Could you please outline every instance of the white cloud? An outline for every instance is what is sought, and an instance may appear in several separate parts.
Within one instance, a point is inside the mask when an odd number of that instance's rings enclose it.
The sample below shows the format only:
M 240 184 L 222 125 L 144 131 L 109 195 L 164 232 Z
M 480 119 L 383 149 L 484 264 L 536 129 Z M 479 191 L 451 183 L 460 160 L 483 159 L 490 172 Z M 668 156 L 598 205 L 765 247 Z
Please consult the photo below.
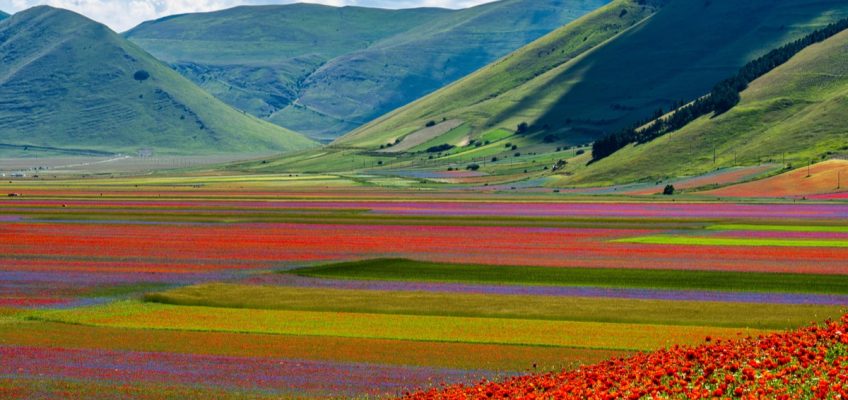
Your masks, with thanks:
M 175 14 L 212 11 L 241 5 L 272 4 L 284 4 L 296 2 L 295 0 L 0 0 L 0 10 L 8 12 L 17 12 L 38 5 L 48 5 L 71 10 L 108 25 L 113 29 L 120 32 L 128 30 L 141 22 Z M 463 8 L 490 2 L 495 0 L 307 0 L 306 2 L 337 6 L 351 5 L 373 7 L 389 8 L 432 7 Z

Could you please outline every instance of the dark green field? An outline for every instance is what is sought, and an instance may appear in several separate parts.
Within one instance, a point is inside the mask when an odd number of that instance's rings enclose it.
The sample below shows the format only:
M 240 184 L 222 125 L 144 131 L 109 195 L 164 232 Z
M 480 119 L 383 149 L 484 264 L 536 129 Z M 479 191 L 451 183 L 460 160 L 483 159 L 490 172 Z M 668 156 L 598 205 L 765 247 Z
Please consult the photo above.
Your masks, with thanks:
M 777 274 L 769 273 L 620 269 L 544 268 L 432 263 L 398 259 L 378 259 L 316 266 L 287 272 L 304 276 L 325 278 L 480 283 L 516 285 L 589 286 L 604 287 L 691 290 L 704 290 L 843 294 L 848 293 L 848 277 L 839 275 Z

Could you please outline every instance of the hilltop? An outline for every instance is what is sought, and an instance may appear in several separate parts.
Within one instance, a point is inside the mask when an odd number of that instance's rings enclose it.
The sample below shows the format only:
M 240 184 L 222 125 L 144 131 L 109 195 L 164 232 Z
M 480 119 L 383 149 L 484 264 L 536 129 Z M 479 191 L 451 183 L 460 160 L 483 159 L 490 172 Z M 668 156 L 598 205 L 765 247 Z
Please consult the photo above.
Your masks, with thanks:
M 462 80 L 386 116 L 340 139 L 337 144 L 366 148 L 381 144 L 387 139 L 400 138 L 418 129 L 430 120 L 460 120 L 471 126 L 472 138 L 493 129 L 515 130 L 522 121 L 528 124 L 528 132 L 540 140 L 546 137 L 562 145 L 586 144 L 603 135 L 651 115 L 661 108 L 668 110 L 679 103 L 707 93 L 713 85 L 752 59 L 848 14 L 848 5 L 839 1 L 812 2 L 801 0 L 777 2 L 758 0 L 744 2 L 687 0 L 665 3 L 628 0 L 616 0 L 607 6 L 538 40 Z
M 184 75 L 223 101 L 256 116 L 319 139 L 329 141 L 396 108 L 406 104 L 468 74 L 494 60 L 605 4 L 608 0 L 504 0 L 467 9 L 453 10 L 430 8 L 387 10 L 356 7 L 334 7 L 305 4 L 239 7 L 218 12 L 175 16 L 145 23 L 126 33 L 126 37 L 161 59 L 172 64 Z
M 102 25 L 70 11 L 41 6 L 18 13 L 0 22 L 0 56 L 4 61 L 0 67 L 0 142 L 7 148 L 82 153 L 134 153 L 142 148 L 168 154 L 194 154 L 276 152 L 310 147 L 314 143 L 300 135 L 244 114 L 222 103 L 150 55 Z
M 741 93 L 741 101 L 736 107 L 719 116 L 709 115 L 699 118 L 681 129 L 645 144 L 627 147 L 577 173 L 570 182 L 591 184 L 663 179 L 668 176 L 695 175 L 711 171 L 717 168 L 768 163 L 781 163 L 789 170 L 848 152 L 848 134 L 845 129 L 848 124 L 848 67 L 844 62 L 848 54 L 848 31 L 844 31 L 829 39 L 806 48 L 789 61 L 751 83 L 747 90 Z

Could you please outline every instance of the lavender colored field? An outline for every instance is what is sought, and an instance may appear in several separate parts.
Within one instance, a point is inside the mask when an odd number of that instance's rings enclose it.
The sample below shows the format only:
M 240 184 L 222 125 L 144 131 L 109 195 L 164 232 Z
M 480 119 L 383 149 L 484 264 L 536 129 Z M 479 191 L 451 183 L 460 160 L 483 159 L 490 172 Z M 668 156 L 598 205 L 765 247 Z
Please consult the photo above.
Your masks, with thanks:
M 107 382 L 112 385 L 135 384 L 162 384 L 222 390 L 232 390 L 265 394 L 308 396 L 320 397 L 325 396 L 397 395 L 410 386 L 423 386 L 432 382 L 469 382 L 491 372 L 478 371 L 389 366 L 358 363 L 322 362 L 306 360 L 272 359 L 122 351 L 65 349 L 0 346 L 0 356 L 3 360 L 0 370 L 0 375 L 9 378 L 31 377 L 77 380 L 87 382 Z

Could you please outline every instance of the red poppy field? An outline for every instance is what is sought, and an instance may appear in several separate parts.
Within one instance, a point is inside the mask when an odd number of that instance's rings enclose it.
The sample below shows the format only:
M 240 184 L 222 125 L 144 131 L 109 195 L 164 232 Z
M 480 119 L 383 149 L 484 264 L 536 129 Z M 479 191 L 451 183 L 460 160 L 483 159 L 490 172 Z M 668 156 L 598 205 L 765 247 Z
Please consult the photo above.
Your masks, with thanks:
M 566 393 L 576 398 L 727 397 L 814 397 L 819 390 L 836 399 L 846 367 L 843 316 L 848 299 L 848 204 L 837 201 L 768 204 L 589 197 L 556 197 L 550 194 L 487 194 L 399 191 L 370 188 L 328 189 L 255 183 L 242 188 L 228 179 L 221 183 L 187 186 L 168 181 L 92 181 L 86 184 L 31 183 L 7 189 L 20 195 L 0 200 L 0 398 L 58 398 L 74 394 L 87 398 L 463 398 L 492 397 L 557 398 Z

